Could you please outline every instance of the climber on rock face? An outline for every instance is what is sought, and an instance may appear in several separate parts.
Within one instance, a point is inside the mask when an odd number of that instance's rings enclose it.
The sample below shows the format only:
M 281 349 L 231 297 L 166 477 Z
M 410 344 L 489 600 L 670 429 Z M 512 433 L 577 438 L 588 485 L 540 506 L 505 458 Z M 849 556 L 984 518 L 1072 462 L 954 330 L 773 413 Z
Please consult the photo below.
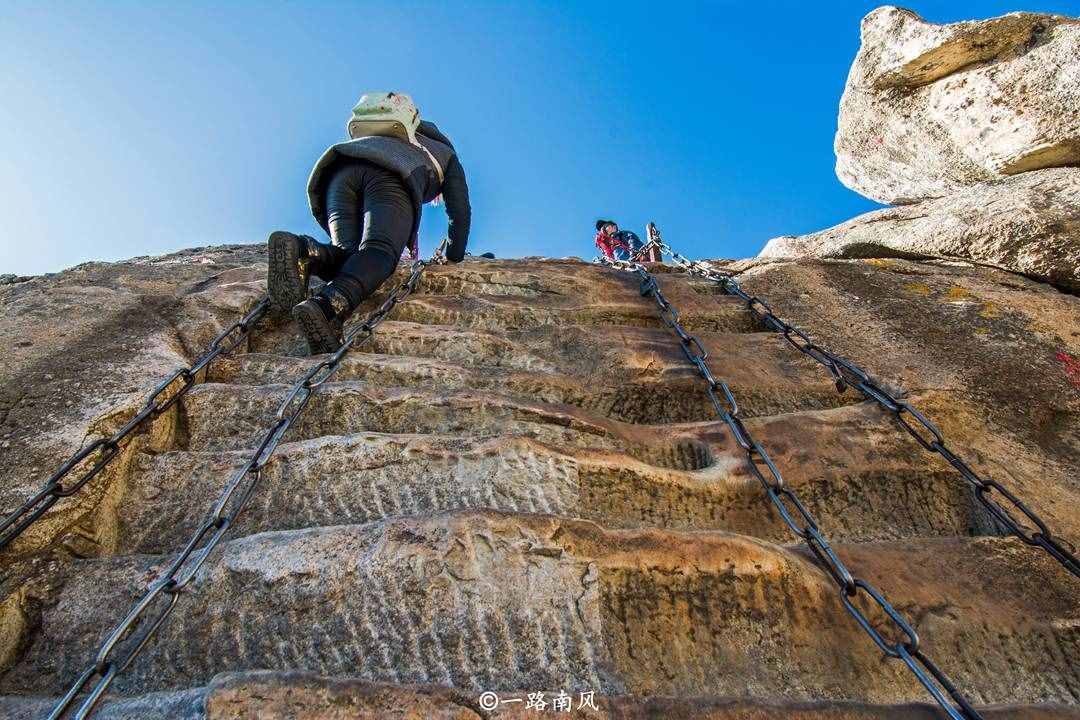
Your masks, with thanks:
M 358 102 L 347 125 L 350 140 L 331 146 L 318 160 L 307 183 L 310 210 L 332 241 L 327 245 L 310 237 L 277 230 L 269 238 L 268 290 L 273 307 L 281 314 L 289 310 L 306 337 L 312 354 L 332 352 L 341 345 L 344 320 L 392 274 L 405 248 L 416 243 L 422 205 L 442 195 L 449 221 L 447 260 L 458 263 L 464 258 L 471 218 L 468 188 L 463 169 L 451 142 L 431 122 L 423 121 L 409 96 L 393 92 L 365 94 Z M 308 278 L 313 274 L 330 281 L 308 300 Z
M 615 236 L 618 231 L 618 225 L 613 221 L 601 219 L 596 221 L 596 230 L 595 243 L 598 248 L 608 259 L 625 260 L 629 259 L 630 248 Z
M 632 254 L 637 252 L 643 245 L 639 237 L 631 231 L 620 230 L 617 224 L 611 220 L 599 219 L 596 223 L 597 233 L 595 239 L 595 244 L 607 258 L 619 260 L 630 260 Z

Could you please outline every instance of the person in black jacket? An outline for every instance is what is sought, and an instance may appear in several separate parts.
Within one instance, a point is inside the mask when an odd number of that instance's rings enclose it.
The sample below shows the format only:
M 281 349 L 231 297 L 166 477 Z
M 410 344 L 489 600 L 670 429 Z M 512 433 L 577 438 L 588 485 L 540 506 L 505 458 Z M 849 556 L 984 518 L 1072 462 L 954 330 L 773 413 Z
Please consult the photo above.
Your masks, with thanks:
M 308 183 L 309 204 L 315 218 L 331 238 L 329 245 L 308 237 L 277 230 L 269 238 L 268 288 L 273 308 L 280 313 L 290 311 L 306 337 L 312 354 L 332 352 L 341 345 L 344 321 L 363 300 L 372 295 L 393 272 L 406 245 L 415 240 L 418 231 L 422 205 L 442 195 L 449 221 L 449 242 L 445 258 L 459 263 L 465 255 L 471 220 L 469 194 L 464 171 L 451 142 L 430 122 L 420 121 L 415 137 L 422 148 L 395 137 L 363 137 L 331 146 L 316 163 Z M 309 278 L 313 274 L 328 281 L 314 297 L 307 298 Z

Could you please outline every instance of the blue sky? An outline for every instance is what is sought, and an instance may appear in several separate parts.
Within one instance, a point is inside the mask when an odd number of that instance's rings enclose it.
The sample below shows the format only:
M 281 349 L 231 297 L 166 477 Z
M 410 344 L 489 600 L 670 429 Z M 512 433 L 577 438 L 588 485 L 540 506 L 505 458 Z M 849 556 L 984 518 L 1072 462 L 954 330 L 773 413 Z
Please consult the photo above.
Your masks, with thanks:
M 876 207 L 835 180 L 832 143 L 840 94 L 859 39 L 859 21 L 877 2 L 658 3 L 654 2 L 349 2 L 7 2 L 0 17 L 0 274 L 54 271 L 88 260 L 111 260 L 207 244 L 262 241 L 275 227 L 317 233 L 306 207 L 305 180 L 323 148 L 341 139 L 348 111 L 365 89 L 407 91 L 456 143 L 472 189 L 474 220 L 470 250 L 508 255 L 592 256 L 592 223 L 600 215 L 638 230 L 655 219 L 669 241 L 693 256 L 750 257 L 772 236 L 814 231 Z M 912 9 L 935 22 L 987 17 L 1018 9 L 1080 15 L 1080 2 L 971 2 L 917 2 Z M 446 228 L 442 208 L 426 207 L 420 242 L 427 251 Z

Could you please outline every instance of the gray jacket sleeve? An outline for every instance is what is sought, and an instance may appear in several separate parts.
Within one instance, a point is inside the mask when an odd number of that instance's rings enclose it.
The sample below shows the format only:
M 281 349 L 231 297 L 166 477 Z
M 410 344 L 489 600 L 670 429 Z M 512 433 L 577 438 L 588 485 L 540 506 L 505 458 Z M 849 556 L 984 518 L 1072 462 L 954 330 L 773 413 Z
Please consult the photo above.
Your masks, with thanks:
M 445 170 L 442 193 L 449 224 L 448 235 L 450 242 L 446 255 L 447 259 L 453 262 L 460 262 L 464 257 L 471 224 L 471 208 L 469 198 L 469 192 L 464 171 L 459 160 L 455 155 Z
M 423 120 L 418 125 L 417 131 L 427 137 L 435 140 L 453 148 L 451 141 L 439 130 L 435 124 L 429 121 Z

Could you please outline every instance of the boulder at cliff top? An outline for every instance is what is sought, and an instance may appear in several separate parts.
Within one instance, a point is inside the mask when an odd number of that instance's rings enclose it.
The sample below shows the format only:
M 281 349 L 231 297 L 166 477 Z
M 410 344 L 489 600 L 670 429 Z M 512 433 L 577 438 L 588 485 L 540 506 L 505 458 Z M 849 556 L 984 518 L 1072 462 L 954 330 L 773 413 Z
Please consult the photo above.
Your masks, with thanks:
M 852 66 L 841 103 L 835 146 L 838 178 L 848 187 L 881 203 L 902 204 L 944 195 L 974 184 L 1040 168 L 1080 165 L 1080 19 L 1021 12 L 987 20 L 940 25 L 926 22 L 912 11 L 884 6 L 867 15 L 862 22 L 861 47 Z
M 1053 168 L 1025 174 L 997 182 L 980 184 L 939 199 L 866 213 L 829 229 L 801 236 L 783 236 L 770 240 L 758 256 L 792 258 L 951 257 L 996 265 L 1074 292 L 1080 291 L 1080 168 Z

